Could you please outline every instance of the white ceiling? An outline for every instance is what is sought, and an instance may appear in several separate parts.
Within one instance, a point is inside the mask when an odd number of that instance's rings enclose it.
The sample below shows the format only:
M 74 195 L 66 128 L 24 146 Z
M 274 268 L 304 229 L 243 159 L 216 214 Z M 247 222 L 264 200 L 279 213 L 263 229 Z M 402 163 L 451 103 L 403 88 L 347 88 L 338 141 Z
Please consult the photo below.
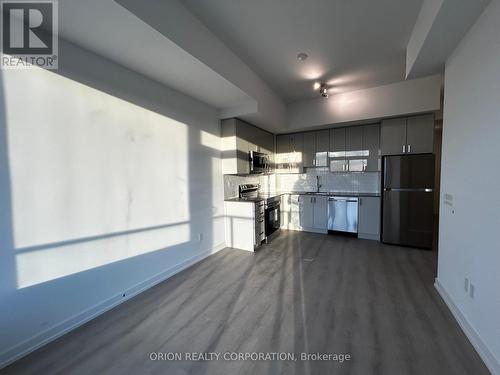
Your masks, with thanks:
M 116 62 L 147 77 L 220 109 L 224 109 L 243 105 L 253 101 L 246 93 L 199 61 L 160 33 L 112 0 L 65 0 L 59 2 L 59 35 L 63 38 Z
M 423 1 L 421 0 L 254 0 L 184 0 L 183 4 L 195 15 L 220 39 L 259 75 L 284 99 L 289 102 L 318 96 L 311 87 L 315 81 L 324 81 L 333 84 L 332 94 L 393 83 L 405 79 L 405 50 Z M 309 54 L 310 58 L 303 62 L 297 60 L 296 55 L 303 51 Z

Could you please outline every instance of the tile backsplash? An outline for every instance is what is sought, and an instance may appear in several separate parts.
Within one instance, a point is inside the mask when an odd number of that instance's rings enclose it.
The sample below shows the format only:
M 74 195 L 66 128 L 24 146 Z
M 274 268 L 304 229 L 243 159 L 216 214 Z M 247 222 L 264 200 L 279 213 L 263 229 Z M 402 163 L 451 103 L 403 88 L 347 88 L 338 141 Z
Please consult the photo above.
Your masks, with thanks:
M 307 191 L 316 191 L 316 176 L 319 176 L 321 186 L 320 191 L 325 192 L 342 192 L 365 193 L 380 193 L 380 172 L 350 173 L 331 173 L 327 171 L 315 170 L 311 170 L 301 174 L 281 174 L 277 175 L 277 180 L 276 184 L 279 191 L 284 192 L 289 192 L 294 191 L 298 192 Z
M 239 185 L 246 184 L 260 184 L 260 193 L 273 193 L 277 191 L 276 186 L 276 175 L 251 175 L 247 176 L 229 175 L 224 175 L 224 199 L 228 199 L 230 198 L 237 197 L 239 192 L 238 189 Z
M 320 191 L 325 192 L 342 192 L 365 193 L 380 193 L 380 172 L 352 173 L 331 173 L 327 170 L 316 169 L 312 169 L 302 174 L 253 175 L 248 176 L 224 175 L 224 199 L 238 197 L 238 186 L 242 184 L 260 184 L 262 193 L 287 192 L 297 192 L 316 191 L 316 176 L 319 176 L 321 186 Z

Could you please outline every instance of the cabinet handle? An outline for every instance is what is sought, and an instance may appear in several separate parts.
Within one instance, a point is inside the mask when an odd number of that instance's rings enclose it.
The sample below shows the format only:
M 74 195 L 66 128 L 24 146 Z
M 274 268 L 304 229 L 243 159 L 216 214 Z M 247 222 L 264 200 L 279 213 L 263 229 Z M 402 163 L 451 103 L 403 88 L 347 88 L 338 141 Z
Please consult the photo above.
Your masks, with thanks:
M 406 153 L 406 145 L 403 145 L 402 148 L 402 152 L 405 153 Z
M 362 198 L 359 198 L 359 205 L 362 205 Z
M 408 145 L 408 153 L 411 153 L 411 145 Z

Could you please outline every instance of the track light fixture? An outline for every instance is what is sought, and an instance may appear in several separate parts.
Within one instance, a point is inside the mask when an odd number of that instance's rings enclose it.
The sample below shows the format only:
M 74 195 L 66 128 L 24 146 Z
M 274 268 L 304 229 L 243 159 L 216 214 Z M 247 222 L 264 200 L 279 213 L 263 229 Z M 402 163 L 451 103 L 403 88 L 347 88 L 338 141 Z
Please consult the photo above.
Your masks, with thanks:
M 319 90 L 320 95 L 325 98 L 328 98 L 328 87 L 326 83 L 322 83 L 316 82 L 314 85 L 314 89 L 317 90 Z
M 326 86 L 327 85 L 323 83 L 323 84 L 320 85 L 320 89 L 319 91 L 322 97 L 327 98 L 328 98 L 328 90 Z

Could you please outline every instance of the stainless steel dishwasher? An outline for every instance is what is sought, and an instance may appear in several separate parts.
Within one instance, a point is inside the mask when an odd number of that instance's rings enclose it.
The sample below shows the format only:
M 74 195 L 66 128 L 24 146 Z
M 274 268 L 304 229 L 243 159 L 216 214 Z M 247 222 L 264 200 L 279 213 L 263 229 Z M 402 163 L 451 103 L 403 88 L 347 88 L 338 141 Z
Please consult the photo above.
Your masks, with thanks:
M 353 197 L 331 196 L 328 200 L 328 230 L 343 232 L 354 233 L 358 232 L 358 197 Z

